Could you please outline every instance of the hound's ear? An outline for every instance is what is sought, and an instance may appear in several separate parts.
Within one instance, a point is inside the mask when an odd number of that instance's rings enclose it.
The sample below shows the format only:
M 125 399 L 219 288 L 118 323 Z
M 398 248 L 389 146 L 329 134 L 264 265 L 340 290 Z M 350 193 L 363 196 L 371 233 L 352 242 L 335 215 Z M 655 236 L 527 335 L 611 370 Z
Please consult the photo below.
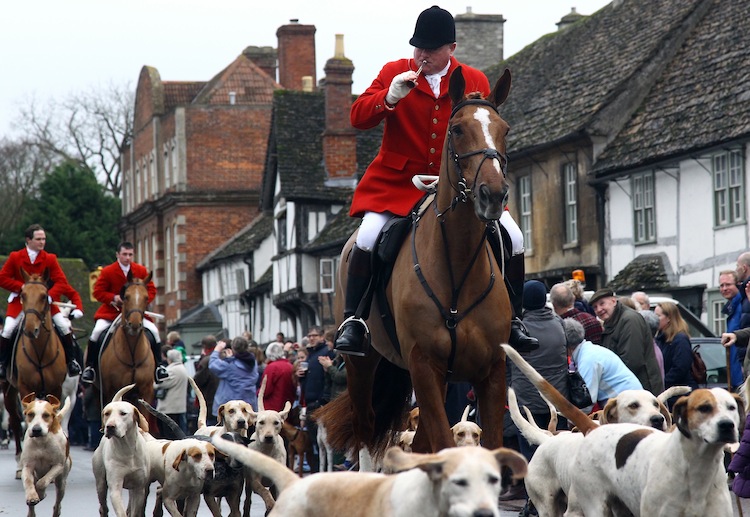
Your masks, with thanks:
M 32 392 L 28 394 L 22 399 L 22 404 L 24 408 L 35 401 L 36 399 L 35 392 Z
M 665 421 L 667 429 L 669 429 L 672 425 L 672 416 L 668 409 L 661 401 L 657 400 L 657 401 L 659 405 L 659 410 L 662 415 L 665 419 Z
M 55 409 L 59 408 L 61 403 L 60 402 L 58 398 L 53 395 L 49 394 L 46 397 L 47 400 L 53 408 L 54 409 Z
M 415 468 L 418 468 L 425 472 L 432 481 L 437 481 L 441 479 L 443 474 L 445 459 L 435 454 L 406 453 L 400 447 L 391 447 L 386 453 L 384 460 L 384 467 L 396 473 Z
M 740 426 L 742 426 L 746 419 L 746 411 L 745 402 L 743 398 L 739 395 L 735 393 L 736 394 L 732 394 L 738 406 L 738 409 Z M 740 427 L 740 431 L 743 429 Z
M 610 398 L 601 413 L 599 417 L 600 424 L 604 425 L 610 423 L 618 423 L 617 401 L 615 396 L 615 398 Z
M 187 459 L 187 455 L 186 451 L 183 451 L 182 454 L 175 458 L 173 462 L 172 466 L 174 470 L 179 471 L 179 467 L 181 462 L 186 460 Z
M 673 407 L 673 421 L 680 432 L 687 438 L 691 438 L 691 432 L 689 428 L 688 417 L 688 396 L 684 396 L 679 398 Z
M 217 411 L 217 425 L 221 426 L 225 423 L 223 422 L 224 418 L 225 404 L 221 404 L 223 405 L 220 405 Z
M 134 413 L 133 417 L 135 422 L 140 428 L 143 432 L 149 432 L 149 425 L 147 421 L 137 408 L 134 407 Z
M 527 474 L 528 462 L 524 456 L 517 452 L 511 449 L 501 447 L 492 451 L 500 467 L 505 466 L 509 467 L 513 473 L 513 477 L 516 479 L 521 479 Z

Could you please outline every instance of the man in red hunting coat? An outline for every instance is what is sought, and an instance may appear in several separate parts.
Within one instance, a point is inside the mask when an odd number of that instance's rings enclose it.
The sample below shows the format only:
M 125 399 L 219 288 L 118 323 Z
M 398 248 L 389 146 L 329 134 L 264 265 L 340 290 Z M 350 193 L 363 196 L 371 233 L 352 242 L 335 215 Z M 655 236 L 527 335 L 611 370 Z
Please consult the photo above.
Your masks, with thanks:
M 368 167 L 357 187 L 353 198 L 350 216 L 362 218 L 349 263 L 345 299 L 345 318 L 335 342 L 335 347 L 340 353 L 362 356 L 367 353 L 365 342 L 365 323 L 354 315 L 367 290 L 371 276 L 371 253 L 381 229 L 392 216 L 406 216 L 424 194 L 412 185 L 412 176 L 420 174 L 439 175 L 443 145 L 452 108 L 448 90 L 451 73 L 461 65 L 467 92 L 480 92 L 485 98 L 490 92 L 489 80 L 481 71 L 460 63 L 453 55 L 456 48 L 455 22 L 450 12 L 433 5 L 418 16 L 413 37 L 408 41 L 414 48 L 413 58 L 403 59 L 386 63 L 372 84 L 352 105 L 350 116 L 353 127 L 362 130 L 370 129 L 385 121 L 382 143 L 379 153 Z M 512 256 L 506 262 L 505 278 L 514 312 L 509 343 L 521 351 L 538 348 L 538 341 L 528 336 L 520 320 L 524 277 L 523 235 L 507 210 L 499 221 L 512 244 Z
M 121 242 L 118 246 L 115 262 L 103 268 L 93 288 L 93 297 L 102 304 L 95 314 L 95 325 L 90 336 L 86 360 L 86 367 L 82 375 L 81 380 L 86 383 L 93 383 L 96 378 L 96 370 L 101 342 L 100 337 L 103 331 L 109 328 L 120 313 L 122 302 L 120 295 L 122 289 L 129 281 L 127 275 L 131 274 L 133 278 L 145 279 L 149 274 L 146 267 L 133 261 L 134 257 L 134 245 L 129 242 Z M 144 317 L 143 323 L 150 341 L 156 365 L 155 379 L 158 383 L 169 375 L 166 369 L 161 363 L 161 343 L 158 329 L 148 317 Z M 152 280 L 147 285 L 149 304 L 156 297 L 156 288 Z
M 49 271 L 50 285 L 48 294 L 53 301 L 61 301 L 61 296 L 65 296 L 77 307 L 70 314 L 71 319 L 83 317 L 82 299 L 68 281 L 58 262 L 56 255 L 44 251 L 46 240 L 46 233 L 40 225 L 34 223 L 25 230 L 26 247 L 22 249 L 12 252 L 0 271 L 0 288 L 10 291 L 10 295 L 6 317 L 0 340 L 0 378 L 5 379 L 12 348 L 12 336 L 21 319 L 23 309 L 20 298 L 20 293 L 24 283 L 21 268 L 29 274 L 43 275 L 45 269 Z M 56 305 L 51 304 L 50 308 L 54 324 L 61 338 L 68 366 L 68 374 L 75 377 L 82 372 L 77 361 L 77 345 L 73 338 L 70 320 L 64 317 Z

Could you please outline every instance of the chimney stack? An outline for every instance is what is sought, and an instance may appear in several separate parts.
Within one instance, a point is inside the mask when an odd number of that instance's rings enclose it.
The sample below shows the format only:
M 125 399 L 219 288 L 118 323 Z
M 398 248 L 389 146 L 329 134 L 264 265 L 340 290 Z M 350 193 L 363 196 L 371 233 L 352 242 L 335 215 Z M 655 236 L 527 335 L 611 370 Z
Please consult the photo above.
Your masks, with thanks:
M 316 81 L 315 40 L 316 29 L 314 25 L 300 25 L 297 19 L 292 19 L 289 24 L 281 26 L 277 31 L 278 45 L 278 57 L 279 77 L 278 81 L 285 89 L 301 91 L 303 87 L 302 80 L 303 76 L 312 76 L 314 85 Z
M 336 37 L 334 57 L 328 60 L 324 68 L 325 74 L 324 88 L 325 94 L 325 129 L 323 133 L 323 151 L 325 168 L 327 175 L 326 186 L 355 186 L 357 173 L 356 166 L 356 132 L 350 122 L 350 113 L 352 102 L 352 76 L 354 68 L 351 60 L 345 57 L 344 50 L 343 35 L 338 33 Z
M 503 60 L 504 44 L 504 24 L 506 20 L 502 15 L 478 14 L 473 13 L 471 7 L 467 7 L 467 12 L 454 16 L 456 29 L 457 46 L 455 55 L 458 60 L 480 70 L 484 70 L 499 63 Z
M 276 75 L 277 63 L 277 51 L 273 47 L 267 46 L 260 47 L 258 46 L 249 46 L 243 50 L 243 55 L 250 60 L 257 66 L 267 74 L 275 81 L 277 80 Z
M 577 12 L 575 7 L 571 7 L 571 12 L 561 18 L 561 20 L 556 24 L 558 27 L 558 31 L 561 31 L 569 27 L 578 21 L 585 16 Z

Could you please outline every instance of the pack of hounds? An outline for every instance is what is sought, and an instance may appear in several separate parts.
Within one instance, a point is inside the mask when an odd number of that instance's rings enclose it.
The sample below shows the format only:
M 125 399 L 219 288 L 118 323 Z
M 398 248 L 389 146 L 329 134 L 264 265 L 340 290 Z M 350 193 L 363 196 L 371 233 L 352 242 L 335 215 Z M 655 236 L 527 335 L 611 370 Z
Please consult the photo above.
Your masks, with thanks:
M 269 515 L 300 516 L 360 515 L 365 516 L 499 516 L 498 499 L 501 489 L 501 469 L 508 466 L 516 479 L 525 477 L 526 489 L 540 516 L 732 516 L 732 508 L 723 456 L 739 440 L 745 409 L 743 399 L 722 389 L 673 388 L 657 397 L 646 391 L 629 390 L 610 400 L 594 420 L 569 403 L 514 350 L 503 344 L 506 353 L 549 402 L 552 419 L 549 429 L 539 429 L 526 409 L 528 420 L 523 417 L 511 389 L 507 396 L 512 419 L 530 443 L 540 445 L 529 464 L 519 453 L 502 447 L 491 451 L 480 446 L 482 429 L 468 418 L 468 408 L 452 430 L 457 447 L 430 454 L 412 453 L 411 445 L 419 420 L 418 407 L 409 414 L 404 430 L 394 431 L 392 445 L 381 459 L 370 457 L 366 450 L 359 452 L 359 471 L 332 472 L 332 452 L 326 444 L 325 428 L 319 429 L 320 473 L 301 476 L 302 455 L 309 455 L 313 447 L 289 421 L 290 404 L 281 411 L 264 410 L 262 385 L 258 411 L 239 399 L 220 406 L 217 426 L 207 426 L 205 400 L 191 379 L 200 403 L 197 432 L 186 437 L 170 419 L 141 400 L 140 405 L 168 425 L 177 439 L 155 439 L 140 409 L 121 398 L 132 386 L 123 387 L 102 410 L 103 438 L 92 459 L 101 516 L 108 515 L 108 503 L 117 517 L 145 515 L 147 497 L 152 485 L 157 483 L 154 515 L 196 516 L 202 497 L 214 517 L 221 516 L 221 500 L 225 498 L 231 517 L 250 516 L 251 491 L 261 496 Z M 70 398 L 63 404 L 53 396 L 40 400 L 31 394 L 22 401 L 26 426 L 20 465 L 29 516 L 52 483 L 57 488 L 53 516 L 59 516 L 72 461 L 62 421 L 70 408 Z M 576 427 L 572 431 L 554 432 L 558 411 Z M 663 401 L 680 395 L 670 415 Z

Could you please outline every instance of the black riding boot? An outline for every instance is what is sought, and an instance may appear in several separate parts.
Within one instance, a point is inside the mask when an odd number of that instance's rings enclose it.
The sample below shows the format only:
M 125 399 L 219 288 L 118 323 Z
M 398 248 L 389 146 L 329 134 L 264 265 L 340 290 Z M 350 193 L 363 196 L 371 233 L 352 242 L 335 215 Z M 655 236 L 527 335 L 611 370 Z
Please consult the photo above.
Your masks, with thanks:
M 370 283 L 372 271 L 370 252 L 362 250 L 355 245 L 352 249 L 351 258 L 348 268 L 344 315 L 345 319 L 340 328 L 335 343 L 335 349 L 341 353 L 358 356 L 364 356 L 368 353 L 365 338 L 367 328 L 365 322 L 361 319 L 354 316 Z
M 6 372 L 10 358 L 11 353 L 12 343 L 11 339 L 0 336 L 0 380 L 6 380 Z
M 147 331 L 146 333 L 150 343 L 155 362 L 155 368 L 154 377 L 156 384 L 160 383 L 169 376 L 167 369 L 162 365 L 161 350 L 161 345 L 150 332 Z
M 60 335 L 65 355 L 67 366 L 69 376 L 74 377 L 81 374 L 81 367 L 77 360 L 77 345 L 73 338 L 73 334 L 72 332 L 66 335 Z
M 81 376 L 81 381 L 88 384 L 93 383 L 96 379 L 96 370 L 100 348 L 100 344 L 98 340 L 94 340 L 89 337 L 89 341 L 86 356 L 86 363 L 85 368 Z
M 529 352 L 535 350 L 539 347 L 539 343 L 537 339 L 528 335 L 528 333 L 520 318 L 522 311 L 522 299 L 525 276 L 524 254 L 519 254 L 512 257 L 506 261 L 505 276 L 504 276 L 510 299 L 513 312 L 511 323 L 511 328 L 509 340 L 509 344 L 519 352 Z

